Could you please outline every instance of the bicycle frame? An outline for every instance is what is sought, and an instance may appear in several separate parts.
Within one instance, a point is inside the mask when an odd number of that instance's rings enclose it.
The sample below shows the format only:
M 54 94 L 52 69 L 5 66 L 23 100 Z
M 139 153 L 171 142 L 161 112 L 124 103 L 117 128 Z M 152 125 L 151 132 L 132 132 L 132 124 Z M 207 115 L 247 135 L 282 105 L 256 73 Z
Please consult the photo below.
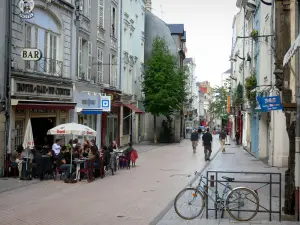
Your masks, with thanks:
M 221 183 L 225 188 L 223 190 L 222 196 L 220 197 L 218 190 L 214 190 L 213 188 L 206 186 L 206 184 L 203 180 L 203 178 L 209 181 L 211 181 L 207 178 L 202 175 L 201 176 L 197 187 L 197 191 L 198 190 L 213 201 L 216 204 L 223 202 L 224 203 L 228 195 L 232 190 L 231 186 L 230 185 L 227 181 L 225 185 Z M 220 208 L 222 209 L 225 208 L 225 204 L 221 204 Z M 209 195 L 209 190 L 210 190 L 214 193 L 210 195 Z M 215 197 L 217 198 L 213 198 L 213 195 L 217 196 Z M 203 184 L 203 186 L 200 185 Z

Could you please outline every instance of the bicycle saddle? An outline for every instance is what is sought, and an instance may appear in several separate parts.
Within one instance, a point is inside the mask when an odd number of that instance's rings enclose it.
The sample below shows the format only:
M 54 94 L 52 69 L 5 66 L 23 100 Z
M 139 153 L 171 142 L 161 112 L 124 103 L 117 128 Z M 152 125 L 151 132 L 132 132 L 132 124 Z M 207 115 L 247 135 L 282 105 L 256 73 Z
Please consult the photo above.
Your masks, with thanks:
M 221 177 L 229 182 L 232 182 L 236 179 L 234 178 L 228 177 L 224 176 Z

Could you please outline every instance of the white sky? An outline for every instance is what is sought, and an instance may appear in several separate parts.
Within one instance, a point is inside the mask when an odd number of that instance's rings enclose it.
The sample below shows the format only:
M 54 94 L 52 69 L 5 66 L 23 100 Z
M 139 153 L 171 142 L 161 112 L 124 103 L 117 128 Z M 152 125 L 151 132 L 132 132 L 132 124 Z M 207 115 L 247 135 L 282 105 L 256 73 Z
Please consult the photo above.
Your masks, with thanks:
M 236 6 L 236 0 L 152 0 L 152 12 L 159 17 L 163 19 L 166 23 L 183 24 L 187 34 L 187 57 L 195 58 L 196 64 L 196 74 L 198 82 L 206 80 L 210 81 L 212 85 L 219 85 L 221 81 L 221 74 L 230 68 L 229 56 L 231 48 L 232 28 L 233 17 L 238 12 L 238 8 Z

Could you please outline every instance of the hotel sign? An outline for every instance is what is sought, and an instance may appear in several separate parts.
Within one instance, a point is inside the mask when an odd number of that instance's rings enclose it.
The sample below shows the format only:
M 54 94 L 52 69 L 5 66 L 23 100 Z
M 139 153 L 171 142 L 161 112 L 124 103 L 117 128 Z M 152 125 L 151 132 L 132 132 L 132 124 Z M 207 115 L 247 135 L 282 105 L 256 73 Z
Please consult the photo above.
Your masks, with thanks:
M 37 83 L 18 81 L 13 80 L 12 83 L 12 95 L 19 96 L 42 96 L 51 98 L 55 97 L 60 98 L 64 97 L 67 98 L 72 98 L 73 91 L 72 88 L 60 86 L 50 85 L 39 83 Z

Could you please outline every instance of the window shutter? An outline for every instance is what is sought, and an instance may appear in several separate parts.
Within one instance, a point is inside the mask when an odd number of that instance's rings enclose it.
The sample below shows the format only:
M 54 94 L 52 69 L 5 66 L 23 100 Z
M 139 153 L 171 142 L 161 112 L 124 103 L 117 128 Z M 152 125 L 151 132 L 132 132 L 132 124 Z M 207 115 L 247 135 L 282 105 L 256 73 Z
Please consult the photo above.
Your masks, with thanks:
M 99 46 L 97 49 L 97 77 L 98 83 L 103 83 L 103 52 L 101 48 Z
M 87 74 L 87 80 L 91 80 L 91 76 L 92 64 L 92 43 L 90 42 L 88 42 L 88 59 Z
M 80 36 L 78 39 L 78 66 L 77 64 L 78 68 L 78 78 L 80 79 L 82 78 L 81 74 L 82 72 L 82 68 L 81 70 L 82 66 L 82 39 Z
M 88 0 L 87 14 L 88 18 L 91 19 L 91 12 L 92 5 L 91 1 L 93 0 Z
M 98 0 L 98 27 L 103 28 L 104 28 L 104 0 Z

